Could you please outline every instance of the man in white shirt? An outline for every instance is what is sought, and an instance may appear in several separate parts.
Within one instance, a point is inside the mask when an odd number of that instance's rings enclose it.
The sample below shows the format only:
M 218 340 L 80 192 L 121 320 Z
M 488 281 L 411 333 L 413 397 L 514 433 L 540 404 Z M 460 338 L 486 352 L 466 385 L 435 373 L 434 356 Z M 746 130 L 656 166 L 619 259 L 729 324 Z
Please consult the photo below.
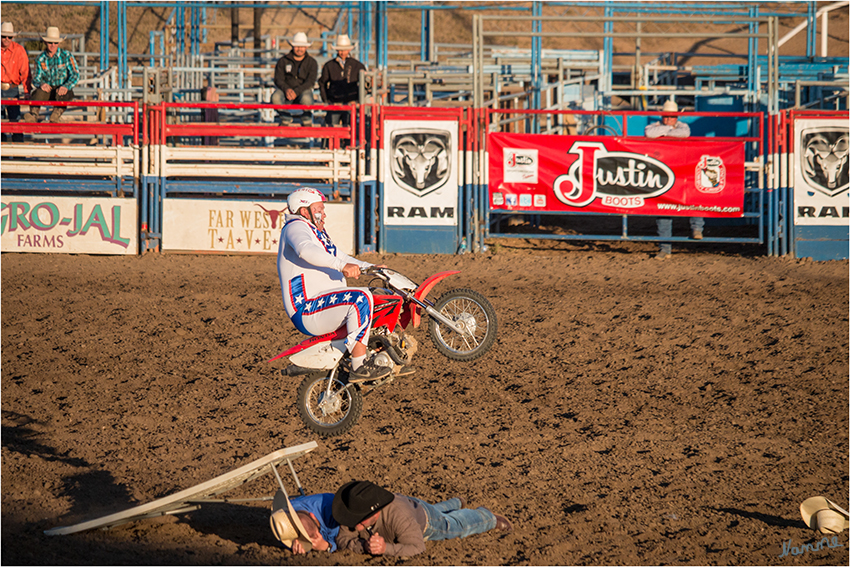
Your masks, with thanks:
M 668 113 L 678 113 L 678 106 L 675 101 L 669 100 L 664 103 L 662 109 L 663 115 L 660 122 L 657 122 L 647 125 L 645 129 L 645 136 L 651 138 L 665 137 L 686 138 L 690 137 L 690 129 L 687 123 L 679 121 L 677 115 Z
M 286 311 L 298 330 L 307 335 L 317 336 L 335 331 L 344 324 L 348 331 L 346 345 L 351 355 L 351 369 L 348 380 L 358 382 L 382 378 L 392 372 L 389 367 L 378 366 L 366 358 L 374 304 L 371 292 L 366 288 L 346 287 L 346 277 L 359 278 L 361 271 L 373 265 L 358 260 L 338 250 L 324 229 L 325 219 L 324 195 L 314 188 L 303 188 L 292 193 L 288 199 L 288 212 L 281 234 L 278 257 L 278 269 Z
M 677 115 L 665 113 L 677 113 L 679 109 L 675 101 L 669 100 L 664 103 L 662 109 L 663 115 L 661 121 L 650 124 L 645 127 L 645 136 L 651 138 L 669 137 L 674 138 L 688 138 L 690 134 L 690 129 L 687 123 L 679 121 Z M 671 237 L 673 218 L 669 217 L 659 217 L 656 221 L 659 237 Z M 693 217 L 689 219 L 693 240 L 703 240 L 704 221 L 703 217 Z M 666 259 L 672 254 L 672 245 L 668 242 L 661 242 L 659 254 L 655 258 Z

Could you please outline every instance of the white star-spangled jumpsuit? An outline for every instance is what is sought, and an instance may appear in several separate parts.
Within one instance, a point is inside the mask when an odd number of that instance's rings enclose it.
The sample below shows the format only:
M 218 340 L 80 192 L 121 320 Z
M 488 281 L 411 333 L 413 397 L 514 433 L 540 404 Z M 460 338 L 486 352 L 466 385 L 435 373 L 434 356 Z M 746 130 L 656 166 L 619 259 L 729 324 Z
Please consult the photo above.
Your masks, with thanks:
M 298 330 L 304 334 L 316 336 L 335 331 L 345 323 L 348 332 L 346 342 L 349 352 L 353 349 L 355 342 L 368 343 L 373 310 L 373 297 L 367 288 L 348 288 L 342 270 L 347 263 L 358 265 L 362 269 L 372 266 L 337 250 L 326 231 L 320 231 L 300 215 L 287 214 L 280 238 L 278 257 L 278 270 L 286 312 Z

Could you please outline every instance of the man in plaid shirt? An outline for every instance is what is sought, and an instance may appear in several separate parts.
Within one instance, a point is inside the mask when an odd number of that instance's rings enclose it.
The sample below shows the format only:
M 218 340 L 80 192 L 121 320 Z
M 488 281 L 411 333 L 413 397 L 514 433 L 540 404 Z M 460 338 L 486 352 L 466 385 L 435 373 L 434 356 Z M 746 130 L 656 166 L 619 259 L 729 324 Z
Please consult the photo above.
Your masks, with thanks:
M 70 101 L 74 99 L 73 87 L 77 84 L 80 76 L 79 71 L 73 56 L 69 51 L 59 48 L 59 43 L 65 39 L 60 36 L 58 27 L 48 27 L 47 35 L 42 37 L 46 45 L 45 51 L 40 54 L 36 60 L 32 79 L 33 89 L 32 101 Z M 65 107 L 54 107 L 50 117 L 50 122 L 59 122 L 61 115 L 65 112 Z M 37 122 L 37 106 L 23 117 L 23 122 Z

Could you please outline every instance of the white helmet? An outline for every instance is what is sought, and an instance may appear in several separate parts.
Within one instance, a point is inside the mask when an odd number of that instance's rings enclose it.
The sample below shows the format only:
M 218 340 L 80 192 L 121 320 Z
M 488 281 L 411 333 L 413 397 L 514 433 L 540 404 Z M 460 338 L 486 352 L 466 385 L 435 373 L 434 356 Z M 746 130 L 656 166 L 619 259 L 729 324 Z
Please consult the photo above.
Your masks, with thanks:
M 322 202 L 326 200 L 323 194 L 319 191 L 313 188 L 303 188 L 297 190 L 290 194 L 287 200 L 287 203 L 290 213 L 295 214 L 303 207 L 309 207 L 312 203 Z

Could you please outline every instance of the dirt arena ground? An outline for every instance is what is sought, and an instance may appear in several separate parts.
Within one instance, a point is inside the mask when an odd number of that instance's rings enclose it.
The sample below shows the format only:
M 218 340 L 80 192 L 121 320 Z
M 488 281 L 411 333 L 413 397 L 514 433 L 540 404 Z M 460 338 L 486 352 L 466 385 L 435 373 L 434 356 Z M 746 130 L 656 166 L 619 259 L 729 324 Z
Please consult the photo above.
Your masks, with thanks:
M 781 557 L 783 550 L 822 539 L 802 523 L 798 504 L 814 494 L 848 503 L 848 263 L 783 259 L 694 248 L 680 250 L 668 261 L 653 260 L 651 245 L 541 243 L 505 240 L 479 256 L 364 256 L 419 279 L 449 268 L 463 271 L 438 285 L 435 296 L 455 287 L 471 287 L 490 297 L 498 312 L 499 340 L 487 358 L 467 365 L 442 359 L 420 328 L 419 372 L 365 398 L 364 416 L 350 434 L 319 442 L 319 448 L 294 463 L 308 492 L 332 491 L 350 479 L 370 479 L 394 490 L 433 500 L 459 495 L 511 517 L 516 531 L 428 544 L 427 553 L 405 561 L 340 553 L 295 558 L 279 548 L 268 526 L 268 503 L 220 504 L 182 515 L 141 521 L 111 530 L 47 537 L 43 530 L 105 515 L 189 488 L 274 451 L 316 439 L 301 425 L 293 402 L 298 379 L 279 377 L 283 364 L 265 361 L 301 339 L 283 312 L 274 257 L 167 256 L 119 257 L 3 254 L 2 259 L 2 563 L 105 565 L 185 564 L 404 565 L 848 564 L 848 533 L 837 536 L 834 547 Z M 268 475 L 230 494 L 241 497 L 271 496 L 276 485 Z

